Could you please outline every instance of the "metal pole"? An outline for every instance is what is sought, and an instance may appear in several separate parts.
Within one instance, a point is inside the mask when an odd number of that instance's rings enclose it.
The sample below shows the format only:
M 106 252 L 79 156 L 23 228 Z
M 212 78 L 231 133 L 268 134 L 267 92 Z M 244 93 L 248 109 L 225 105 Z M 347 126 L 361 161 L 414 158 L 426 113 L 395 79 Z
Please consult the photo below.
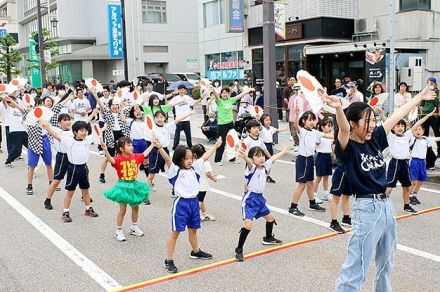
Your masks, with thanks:
M 121 0 L 121 11 L 122 23 L 123 43 L 123 49 L 124 57 L 123 55 L 124 61 L 124 76 L 125 80 L 128 80 L 128 67 L 127 48 L 126 34 L 125 9 L 125 0 Z
M 275 74 L 276 70 L 275 55 L 275 38 L 274 15 L 274 0 L 263 0 L 263 43 L 264 75 L 264 92 L 265 112 L 269 114 L 271 118 L 273 127 L 278 127 L 277 93 L 276 90 L 276 78 Z M 278 144 L 278 135 L 274 134 L 274 142 Z
M 396 82 L 395 79 L 396 72 L 395 57 L 394 50 L 395 52 L 395 39 L 396 21 L 395 4 L 395 0 L 390 0 L 390 16 L 391 20 L 390 33 L 390 76 L 389 81 L 390 79 L 389 93 L 390 103 L 389 101 L 390 109 L 390 114 L 393 113 L 394 109 L 394 99 Z
M 44 50 L 44 39 L 42 25 L 41 4 L 41 0 L 37 0 L 37 12 L 38 32 L 39 53 L 40 57 L 40 70 L 41 84 L 41 88 L 43 88 L 46 79 L 45 76 L 45 71 Z

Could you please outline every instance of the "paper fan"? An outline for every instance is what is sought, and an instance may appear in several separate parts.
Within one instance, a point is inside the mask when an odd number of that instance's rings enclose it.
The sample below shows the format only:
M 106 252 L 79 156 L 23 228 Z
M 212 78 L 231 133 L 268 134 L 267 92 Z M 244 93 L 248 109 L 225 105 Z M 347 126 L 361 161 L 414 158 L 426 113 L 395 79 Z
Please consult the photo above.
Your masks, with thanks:
M 389 93 L 382 93 L 372 98 L 368 103 L 371 107 L 375 108 L 376 107 L 381 107 L 388 98 L 389 97 Z
M 131 93 L 131 98 L 135 104 L 140 105 L 144 102 L 143 98 L 140 93 L 136 90 Z
M 300 70 L 297 74 L 297 79 L 302 91 L 308 102 L 312 111 L 316 113 L 322 109 L 325 105 L 318 94 L 318 90 L 323 90 L 322 85 L 317 81 L 315 77 L 311 75 L 306 71 Z
M 102 139 L 102 135 L 101 130 L 98 124 L 94 124 L 93 126 L 93 130 L 100 140 Z
M 53 112 L 48 108 L 44 106 L 38 106 L 30 111 L 27 115 L 26 117 L 25 124 L 29 126 L 33 126 L 37 125 L 39 119 L 42 119 L 46 121 L 49 121 L 53 114 Z
M 252 112 L 251 110 L 251 114 L 255 117 L 255 116 L 259 116 L 261 117 L 264 113 L 263 109 L 260 106 L 256 105 L 255 107 L 254 105 Z
M 6 93 L 10 94 L 16 91 L 17 89 L 17 87 L 9 84 L 0 84 L 0 93 Z
M 323 108 L 323 110 L 329 113 L 336 115 L 336 109 L 327 105 L 326 104 Z M 340 98 L 340 99 L 342 103 L 342 109 L 346 109 L 349 105 L 351 103 L 345 98 Z
M 415 121 L 418 117 L 419 107 L 417 106 L 415 107 L 414 107 L 408 115 L 408 120 L 411 122 Z
M 27 79 L 19 77 L 12 79 L 9 83 L 9 85 L 15 86 L 15 87 L 19 86 L 23 86 L 27 84 L 28 83 Z
M 153 117 L 149 115 L 146 115 L 145 118 L 145 122 L 147 126 L 145 129 L 145 139 L 149 141 L 150 141 L 155 137 L 156 129 L 156 125 Z
M 91 78 L 89 78 L 85 80 L 85 85 L 89 88 L 91 89 L 92 88 L 102 87 L 101 83 L 96 80 L 97 79 Z
M 124 88 L 119 88 L 117 91 L 115 96 L 119 97 L 120 98 L 125 98 L 126 96 L 126 95 L 130 94 L 129 89 L 128 87 L 122 87 Z
M 35 100 L 33 96 L 29 94 L 25 94 L 22 99 L 23 103 L 27 106 L 30 107 L 34 107 L 35 105 Z
M 238 149 L 240 145 L 240 141 L 238 135 L 238 134 L 235 129 L 231 129 L 227 134 L 226 139 L 226 149 L 227 159 L 230 160 L 234 158 L 236 158 Z

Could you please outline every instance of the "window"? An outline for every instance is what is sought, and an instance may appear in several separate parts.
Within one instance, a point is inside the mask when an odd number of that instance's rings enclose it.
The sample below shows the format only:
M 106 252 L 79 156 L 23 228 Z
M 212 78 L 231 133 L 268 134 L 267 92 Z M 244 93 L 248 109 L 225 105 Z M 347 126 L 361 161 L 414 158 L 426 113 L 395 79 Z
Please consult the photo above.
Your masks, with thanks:
M 214 1 L 208 2 L 203 4 L 203 5 L 204 27 L 208 27 L 217 25 L 222 24 L 225 22 L 225 0 L 216 0 Z
M 167 53 L 168 51 L 168 46 L 143 46 L 143 52 L 146 53 Z
M 150 23 L 165 23 L 167 22 L 166 1 L 160 1 L 142 0 L 142 18 L 143 22 Z
M 410 10 L 430 10 L 431 8 L 431 0 L 400 0 L 400 9 L 401 11 Z

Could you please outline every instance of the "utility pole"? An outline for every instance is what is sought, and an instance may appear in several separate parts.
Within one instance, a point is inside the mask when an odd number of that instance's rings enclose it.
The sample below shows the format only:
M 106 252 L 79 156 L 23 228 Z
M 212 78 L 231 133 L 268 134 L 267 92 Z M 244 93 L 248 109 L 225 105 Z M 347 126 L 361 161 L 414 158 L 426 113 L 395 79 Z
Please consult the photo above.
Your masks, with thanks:
M 124 69 L 124 79 L 128 81 L 128 66 L 127 49 L 126 32 L 126 28 L 125 5 L 125 0 L 121 0 L 121 12 L 122 24 L 123 44 L 123 49 Z
M 276 73 L 275 52 L 275 37 L 274 14 L 274 0 L 263 0 L 263 57 L 264 61 L 263 65 L 264 69 L 264 100 L 265 112 L 269 114 L 272 121 L 272 125 L 276 128 L 278 128 L 278 116 L 277 103 L 276 80 L 275 71 Z M 276 132 L 274 136 L 274 142 L 278 144 L 278 136 Z
M 390 76 L 389 80 L 390 84 L 389 89 L 389 93 L 390 103 L 389 101 L 390 109 L 390 114 L 393 113 L 394 109 L 394 99 L 396 82 L 395 79 L 396 72 L 395 55 L 394 50 L 395 52 L 395 39 L 396 21 L 395 4 L 395 0 L 390 0 L 390 20 L 391 18 L 390 25 L 390 72 Z
M 41 88 L 43 88 L 45 83 L 46 78 L 45 77 L 45 70 L 44 49 L 44 39 L 42 25 L 41 3 L 41 0 L 37 0 L 37 12 L 38 32 L 38 43 L 39 47 L 40 63 L 40 70 L 41 84 Z

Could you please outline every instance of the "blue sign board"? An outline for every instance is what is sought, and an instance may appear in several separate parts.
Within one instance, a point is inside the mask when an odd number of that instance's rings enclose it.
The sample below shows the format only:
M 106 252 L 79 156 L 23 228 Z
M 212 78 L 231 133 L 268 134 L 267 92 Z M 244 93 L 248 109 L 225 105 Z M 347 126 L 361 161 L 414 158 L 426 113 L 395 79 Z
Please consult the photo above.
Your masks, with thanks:
M 107 7 L 108 17 L 108 38 L 109 58 L 123 58 L 123 42 L 122 25 L 121 8 L 120 4 L 114 3 L 109 3 Z
M 226 15 L 226 32 L 237 33 L 245 32 L 244 31 L 244 0 L 227 0 Z
M 244 70 L 242 69 L 231 69 L 229 70 L 214 70 L 206 71 L 206 77 L 210 80 L 227 80 L 244 79 Z

